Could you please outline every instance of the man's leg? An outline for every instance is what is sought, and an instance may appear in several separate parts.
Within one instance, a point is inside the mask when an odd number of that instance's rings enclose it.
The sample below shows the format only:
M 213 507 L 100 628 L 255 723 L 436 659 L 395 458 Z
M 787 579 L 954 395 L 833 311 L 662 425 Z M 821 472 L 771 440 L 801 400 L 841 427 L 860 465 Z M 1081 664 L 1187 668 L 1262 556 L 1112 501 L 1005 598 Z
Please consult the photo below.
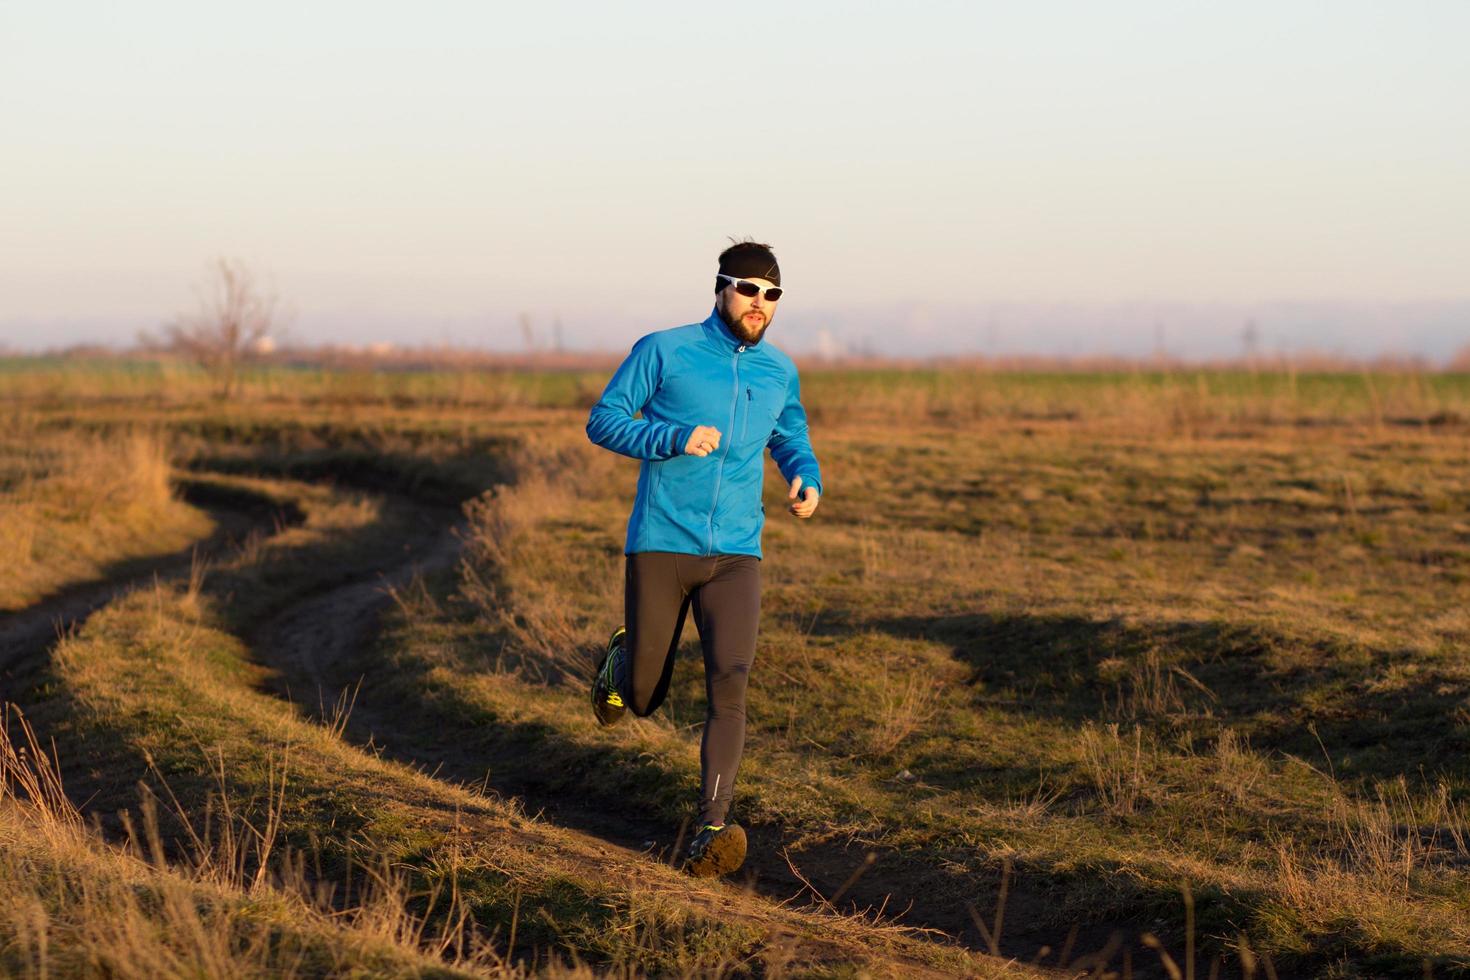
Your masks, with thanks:
M 624 639 L 624 654 L 627 659 L 621 694 L 630 710 L 639 717 L 644 717 L 656 710 L 665 698 L 672 672 L 673 661 L 690 603 L 688 584 L 684 577 L 691 570 L 680 566 L 700 562 L 698 558 L 663 552 L 647 552 L 627 555 L 625 569 L 625 620 L 627 633 Z
M 752 555 L 719 555 L 712 577 L 695 591 L 693 602 L 704 655 L 707 696 L 707 717 L 701 748 L 702 781 L 700 825 L 722 825 L 727 817 L 745 738 L 745 698 L 748 675 L 754 659 L 760 607 L 760 561 Z

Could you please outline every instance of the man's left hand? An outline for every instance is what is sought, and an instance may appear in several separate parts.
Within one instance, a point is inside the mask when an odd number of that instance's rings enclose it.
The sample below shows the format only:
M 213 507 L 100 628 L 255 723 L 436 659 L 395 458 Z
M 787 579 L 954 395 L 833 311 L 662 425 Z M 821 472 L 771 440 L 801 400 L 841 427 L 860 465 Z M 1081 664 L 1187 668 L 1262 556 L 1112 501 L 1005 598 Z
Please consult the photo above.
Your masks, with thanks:
M 802 477 L 798 476 L 792 480 L 788 494 L 789 512 L 799 518 L 810 518 L 819 504 L 820 495 L 815 487 L 811 486 L 802 489 L 803 482 Z

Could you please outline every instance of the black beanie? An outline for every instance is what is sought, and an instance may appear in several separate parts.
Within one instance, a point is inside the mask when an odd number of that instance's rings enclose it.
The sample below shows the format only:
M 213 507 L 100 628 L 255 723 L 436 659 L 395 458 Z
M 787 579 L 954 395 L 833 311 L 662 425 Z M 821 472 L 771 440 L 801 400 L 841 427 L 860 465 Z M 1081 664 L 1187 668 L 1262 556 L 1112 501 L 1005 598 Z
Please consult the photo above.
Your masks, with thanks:
M 780 286 L 780 270 L 775 256 L 766 246 L 754 243 L 742 243 L 728 249 L 722 254 L 718 271 L 720 274 L 742 279 L 760 278 L 769 281 L 774 285 Z M 727 284 L 725 280 L 716 279 L 716 292 Z

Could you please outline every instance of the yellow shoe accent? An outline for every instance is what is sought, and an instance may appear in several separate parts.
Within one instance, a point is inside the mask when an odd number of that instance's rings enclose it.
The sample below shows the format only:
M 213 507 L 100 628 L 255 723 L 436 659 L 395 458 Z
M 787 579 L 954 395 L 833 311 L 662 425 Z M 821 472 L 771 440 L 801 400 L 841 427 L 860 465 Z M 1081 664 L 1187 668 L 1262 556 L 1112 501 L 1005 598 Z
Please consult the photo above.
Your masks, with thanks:
M 619 723 L 626 711 L 625 702 L 618 690 L 616 683 L 621 657 L 625 656 L 622 641 L 626 633 L 625 629 L 619 628 L 610 640 L 593 679 L 590 692 L 592 709 L 599 724 L 604 727 Z

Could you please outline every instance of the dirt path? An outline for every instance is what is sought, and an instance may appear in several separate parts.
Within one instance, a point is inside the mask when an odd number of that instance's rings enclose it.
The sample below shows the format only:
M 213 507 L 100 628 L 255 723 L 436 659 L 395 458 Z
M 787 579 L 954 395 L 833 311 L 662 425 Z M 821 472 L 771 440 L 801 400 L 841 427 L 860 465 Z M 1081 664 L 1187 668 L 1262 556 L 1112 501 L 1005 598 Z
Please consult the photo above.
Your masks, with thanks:
M 274 516 L 264 507 L 249 510 L 223 505 L 205 505 L 217 529 L 207 538 L 173 554 L 128 561 L 116 565 L 102 581 L 78 584 L 23 610 L 0 617 L 0 695 L 2 699 L 14 671 L 36 667 L 44 662 L 44 654 L 64 632 L 73 629 L 99 608 L 139 588 L 150 587 L 155 581 L 187 578 L 196 561 L 207 561 L 231 548 L 253 531 L 266 531 L 275 526 Z
M 298 685 L 296 691 L 282 690 L 295 700 L 297 695 L 308 695 L 308 703 L 319 703 L 318 696 L 334 699 L 343 684 L 332 668 L 371 640 L 378 627 L 378 615 L 391 599 L 391 591 L 409 584 L 418 575 L 440 571 L 457 561 L 461 551 L 460 524 L 434 534 L 422 535 L 403 544 L 409 558 L 396 565 L 370 573 L 366 577 L 299 601 L 261 625 L 248 640 L 260 661 L 281 672 L 281 682 Z

